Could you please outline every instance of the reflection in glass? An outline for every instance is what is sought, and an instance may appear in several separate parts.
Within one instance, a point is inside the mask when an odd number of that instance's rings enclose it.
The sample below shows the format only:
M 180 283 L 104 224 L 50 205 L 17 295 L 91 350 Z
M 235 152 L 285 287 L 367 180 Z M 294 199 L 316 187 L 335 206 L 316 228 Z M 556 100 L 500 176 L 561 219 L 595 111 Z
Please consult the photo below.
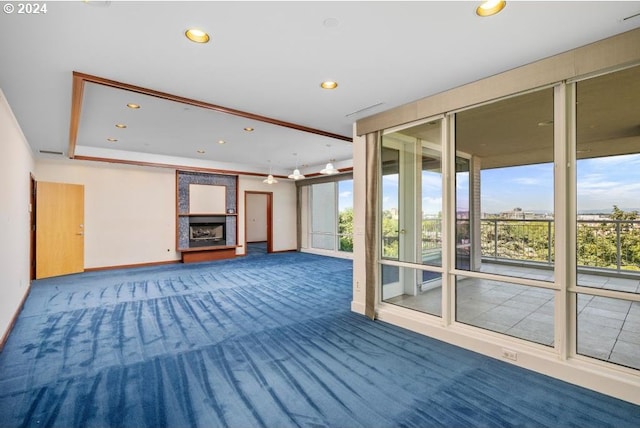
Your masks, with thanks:
M 421 238 L 420 236 L 421 256 L 419 260 L 425 265 L 442 266 L 442 181 L 441 158 L 441 148 L 425 141 L 422 141 L 422 153 L 421 162 L 422 166 L 421 177 L 421 199 L 418 203 L 421 207 Z M 431 130 L 432 134 L 437 132 L 439 137 L 440 128 L 432 125 Z
M 640 272 L 640 203 L 638 197 L 640 178 L 640 129 L 638 125 L 638 112 L 640 108 L 640 66 L 577 82 L 576 85 L 577 231 L 578 285 L 635 293 L 640 292 L 637 279 L 628 276 Z
M 382 241 L 382 258 L 398 260 L 399 256 L 399 192 L 400 154 L 399 150 L 389 147 L 383 145 L 381 154 L 382 176 L 382 220 L 381 225 L 382 229 L 381 233 Z
M 640 302 L 633 302 L 625 300 L 582 294 L 577 294 L 577 353 L 617 364 L 640 369 Z
M 553 90 L 549 88 L 499 101 L 457 113 L 455 119 L 456 152 L 461 159 L 457 159 L 456 190 L 456 222 L 457 268 L 525 278 L 553 281 L 554 256 L 553 251 L 554 242 L 553 121 Z M 465 188 L 459 185 L 466 182 L 468 194 L 464 193 Z
M 336 209 L 335 182 L 316 184 L 311 187 L 311 246 L 316 249 L 335 250 L 335 246 L 336 240 L 335 236 L 336 230 Z
M 554 291 L 546 289 L 508 283 L 504 282 L 458 276 L 456 280 L 456 321 L 463 323 L 545 345 L 554 346 Z
M 385 265 L 381 265 L 382 287 L 382 298 L 383 302 L 389 303 L 422 312 L 437 316 L 441 316 L 442 298 L 442 275 L 438 273 L 419 270 L 411 268 Z
M 471 236 L 470 203 L 470 189 L 469 182 L 470 162 L 467 158 L 456 157 L 456 176 L 455 174 L 456 197 L 456 269 L 470 270 L 470 253 Z
M 337 181 L 338 191 L 338 232 L 339 244 L 338 251 L 353 252 L 353 180 L 343 180 L 338 182 Z
M 382 139 L 382 189 L 381 193 L 382 205 L 382 258 L 434 266 L 442 266 L 442 186 L 443 182 L 441 153 L 442 127 L 441 120 L 433 120 L 411 126 L 385 134 Z

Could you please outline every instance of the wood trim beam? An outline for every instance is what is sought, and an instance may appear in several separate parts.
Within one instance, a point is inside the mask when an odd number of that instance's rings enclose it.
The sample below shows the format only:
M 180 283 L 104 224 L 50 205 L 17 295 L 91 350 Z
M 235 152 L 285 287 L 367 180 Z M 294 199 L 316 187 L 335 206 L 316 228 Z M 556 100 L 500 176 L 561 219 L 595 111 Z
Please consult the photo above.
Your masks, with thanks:
M 251 176 L 266 177 L 266 174 L 253 172 L 229 170 L 199 167 L 195 167 L 180 165 L 138 161 L 109 158 L 86 156 L 79 155 L 74 157 L 75 160 L 95 161 L 100 162 L 130 165 L 152 167 L 166 168 L 185 171 L 210 173 L 232 175 L 240 175 Z M 287 179 L 288 177 L 284 175 L 274 175 L 275 178 Z
M 118 159 L 79 155 L 72 158 L 76 160 L 95 161 L 99 162 L 121 164 L 150 167 L 168 168 L 171 169 L 195 172 L 201 172 L 221 174 L 234 175 L 254 176 L 259 177 L 266 177 L 265 173 L 250 172 L 246 171 L 227 170 L 201 167 L 195 167 L 180 165 L 151 162 Z M 339 169 L 340 173 L 350 172 L 354 169 L 350 167 Z M 288 175 L 281 175 L 273 174 L 274 178 L 284 179 L 288 179 Z M 309 178 L 323 176 L 322 174 L 318 173 L 305 175 Z
M 85 82 L 97 84 L 142 94 L 206 109 L 242 117 L 253 120 L 263 122 L 296 130 L 345 141 L 352 142 L 352 137 L 337 134 L 273 118 L 226 107 L 206 102 L 171 94 L 121 82 L 79 72 L 73 70 L 73 81 L 71 115 L 70 125 L 69 148 L 69 158 L 75 158 L 74 154 L 77 138 L 84 91 L 84 86 Z
M 82 107 L 84 88 L 84 80 L 76 76 L 74 71 L 72 86 L 72 98 L 70 122 L 69 138 L 68 157 L 72 159 L 74 158 L 75 151 Z

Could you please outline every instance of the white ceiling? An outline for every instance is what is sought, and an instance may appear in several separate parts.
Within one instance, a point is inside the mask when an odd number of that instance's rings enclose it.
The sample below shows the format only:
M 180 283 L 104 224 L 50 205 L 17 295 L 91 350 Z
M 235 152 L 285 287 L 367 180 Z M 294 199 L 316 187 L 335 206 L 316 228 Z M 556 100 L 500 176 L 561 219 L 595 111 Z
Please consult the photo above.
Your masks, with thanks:
M 74 71 L 349 137 L 356 119 L 639 27 L 640 1 L 566 2 L 541 2 L 509 1 L 501 15 L 480 19 L 474 12 L 477 2 L 290 1 L 286 2 L 91 2 L 47 2 L 47 14 L 0 13 L 0 87 L 7 98 L 36 156 L 52 157 L 39 151 L 61 152 L 68 157 L 73 70 Z M 263 173 L 272 168 L 274 173 L 287 175 L 297 162 L 305 174 L 316 173 L 332 158 L 338 167 L 351 166 L 350 142 L 265 123 L 96 84 L 86 84 L 74 155 Z M 189 42 L 182 34 L 191 26 L 209 31 L 212 40 L 203 46 Z M 128 112 L 122 101 L 130 102 L 131 95 L 138 96 L 143 109 Z M 331 92 L 318 86 L 324 80 L 336 80 L 340 86 Z M 127 123 L 127 129 L 115 129 L 115 123 Z M 252 133 L 241 130 L 247 125 L 256 128 Z M 106 137 L 118 138 L 118 143 L 107 143 Z M 216 144 L 222 138 L 227 144 Z

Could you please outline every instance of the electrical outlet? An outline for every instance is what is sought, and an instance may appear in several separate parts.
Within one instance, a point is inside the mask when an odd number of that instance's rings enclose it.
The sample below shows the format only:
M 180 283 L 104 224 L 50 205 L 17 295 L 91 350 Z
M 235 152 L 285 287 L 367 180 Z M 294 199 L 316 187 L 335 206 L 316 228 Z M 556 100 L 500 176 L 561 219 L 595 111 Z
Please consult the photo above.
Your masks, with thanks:
M 508 359 L 515 361 L 517 361 L 517 352 L 509 349 L 504 349 L 503 347 L 502 352 L 502 357 Z

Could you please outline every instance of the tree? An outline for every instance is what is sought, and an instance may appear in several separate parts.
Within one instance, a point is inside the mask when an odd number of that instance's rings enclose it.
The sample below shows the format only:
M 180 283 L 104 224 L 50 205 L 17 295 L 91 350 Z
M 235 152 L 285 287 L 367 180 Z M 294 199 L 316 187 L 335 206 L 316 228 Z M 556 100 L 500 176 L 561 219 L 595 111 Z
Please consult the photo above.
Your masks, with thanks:
M 398 243 L 399 223 L 398 219 L 394 217 L 393 213 L 389 210 L 383 211 L 382 224 L 383 250 L 382 257 L 391 258 L 398 258 L 399 254 L 398 247 Z
M 342 251 L 353 252 L 353 208 L 349 207 L 339 212 L 338 233 L 340 236 L 340 243 L 339 250 Z

